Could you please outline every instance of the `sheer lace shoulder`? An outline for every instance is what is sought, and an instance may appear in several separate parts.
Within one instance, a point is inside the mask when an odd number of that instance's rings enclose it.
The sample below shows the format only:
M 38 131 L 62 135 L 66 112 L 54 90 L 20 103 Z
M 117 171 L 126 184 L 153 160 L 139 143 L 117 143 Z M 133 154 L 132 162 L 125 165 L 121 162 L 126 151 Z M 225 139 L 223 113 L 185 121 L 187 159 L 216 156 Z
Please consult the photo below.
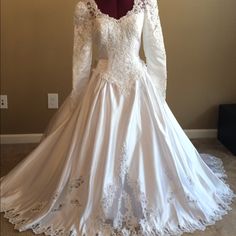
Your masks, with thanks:
M 92 4 L 91 0 L 79 0 L 75 6 L 74 17 L 76 22 L 78 16 L 83 18 L 86 19 L 84 18 L 91 19 L 95 14 L 95 9 L 93 5 Z

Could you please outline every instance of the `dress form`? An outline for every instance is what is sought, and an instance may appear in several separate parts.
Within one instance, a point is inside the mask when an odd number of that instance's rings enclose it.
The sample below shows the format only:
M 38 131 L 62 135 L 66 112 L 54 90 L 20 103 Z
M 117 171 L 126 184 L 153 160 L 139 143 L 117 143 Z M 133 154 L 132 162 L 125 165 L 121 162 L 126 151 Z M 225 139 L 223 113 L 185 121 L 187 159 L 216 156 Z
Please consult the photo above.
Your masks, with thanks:
M 108 15 L 117 19 L 121 18 L 122 16 L 126 15 L 127 12 L 132 9 L 134 2 L 134 0 L 95 0 L 96 4 L 97 2 L 98 7 L 103 13 L 108 14 Z

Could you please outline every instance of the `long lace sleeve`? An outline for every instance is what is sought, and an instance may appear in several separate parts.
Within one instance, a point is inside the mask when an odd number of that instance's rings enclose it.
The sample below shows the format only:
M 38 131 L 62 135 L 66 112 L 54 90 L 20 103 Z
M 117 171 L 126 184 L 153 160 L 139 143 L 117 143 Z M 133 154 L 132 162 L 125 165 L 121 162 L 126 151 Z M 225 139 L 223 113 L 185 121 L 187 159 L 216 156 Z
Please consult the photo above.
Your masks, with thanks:
M 147 0 L 148 3 L 145 8 L 145 15 L 143 29 L 143 47 L 146 59 L 147 69 L 153 81 L 155 86 L 159 92 L 162 98 L 166 99 L 167 74 L 166 59 L 166 54 L 163 37 L 161 24 L 160 22 L 158 5 L 157 4 L 157 0 Z
M 91 70 L 92 60 L 92 26 L 93 22 L 92 20 L 92 16 L 89 11 L 89 9 L 85 2 L 82 0 L 77 3 L 75 7 L 74 18 L 74 33 L 73 56 L 73 71 L 72 88 L 75 93 L 80 97 L 85 90 L 88 83 Z

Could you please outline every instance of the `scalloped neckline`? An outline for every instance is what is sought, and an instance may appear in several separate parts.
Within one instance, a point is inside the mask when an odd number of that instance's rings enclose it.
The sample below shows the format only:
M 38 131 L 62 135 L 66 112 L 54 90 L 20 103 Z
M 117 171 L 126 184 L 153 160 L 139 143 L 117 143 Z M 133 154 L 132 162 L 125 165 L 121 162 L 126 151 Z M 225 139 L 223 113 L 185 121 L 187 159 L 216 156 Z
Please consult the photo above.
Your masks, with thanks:
M 131 13 L 133 13 L 136 7 L 137 3 L 138 0 L 134 0 L 132 8 L 126 12 L 127 13 L 119 18 L 116 18 L 111 16 L 107 13 L 103 13 L 99 8 L 98 5 L 95 0 L 89 0 L 92 1 L 95 7 L 97 12 L 101 15 L 113 21 L 118 22 L 119 22 L 131 15 Z

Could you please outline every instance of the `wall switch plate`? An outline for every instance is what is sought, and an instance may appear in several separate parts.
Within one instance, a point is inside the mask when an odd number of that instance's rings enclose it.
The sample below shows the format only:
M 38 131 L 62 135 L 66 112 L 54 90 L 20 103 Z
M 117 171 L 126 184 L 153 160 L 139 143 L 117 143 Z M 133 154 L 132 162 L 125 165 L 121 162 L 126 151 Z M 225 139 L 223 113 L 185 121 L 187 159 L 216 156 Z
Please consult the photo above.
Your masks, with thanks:
M 0 95 L 0 109 L 8 109 L 8 104 L 7 95 Z
M 58 94 L 56 93 L 48 93 L 48 109 L 58 109 Z

